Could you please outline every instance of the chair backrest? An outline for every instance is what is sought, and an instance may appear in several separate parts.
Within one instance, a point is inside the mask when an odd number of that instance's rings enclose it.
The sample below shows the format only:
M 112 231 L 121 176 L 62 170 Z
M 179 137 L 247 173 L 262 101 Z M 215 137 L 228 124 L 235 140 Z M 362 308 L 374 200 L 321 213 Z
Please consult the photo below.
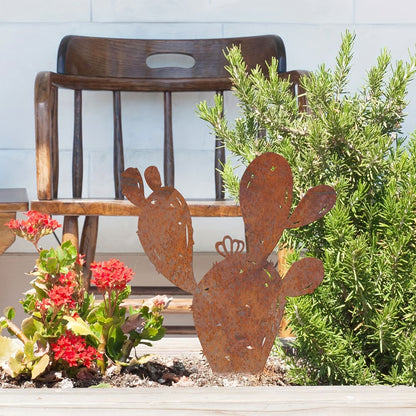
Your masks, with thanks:
M 63 38 L 59 47 L 57 70 L 58 74 L 78 79 L 71 86 L 75 91 L 75 120 L 73 166 L 73 197 L 80 198 L 82 191 L 82 101 L 81 90 L 95 89 L 113 90 L 114 132 L 114 169 L 115 199 L 122 199 L 120 175 L 124 168 L 120 91 L 156 91 L 163 92 L 164 98 L 164 185 L 174 187 L 174 153 L 172 123 L 172 92 L 195 91 L 214 91 L 220 94 L 231 88 L 230 76 L 224 67 L 227 63 L 224 52 L 233 45 L 240 45 L 248 70 L 258 65 L 267 73 L 267 65 L 274 56 L 279 60 L 279 72 L 286 72 L 285 48 L 281 38 L 274 35 L 234 38 L 212 39 L 176 40 L 116 39 L 78 36 L 69 35 Z M 219 169 L 225 161 L 225 151 L 221 141 L 217 139 L 215 143 L 215 198 L 219 200 L 224 199 L 224 191 Z M 178 59 L 179 65 L 159 63 L 165 58 Z

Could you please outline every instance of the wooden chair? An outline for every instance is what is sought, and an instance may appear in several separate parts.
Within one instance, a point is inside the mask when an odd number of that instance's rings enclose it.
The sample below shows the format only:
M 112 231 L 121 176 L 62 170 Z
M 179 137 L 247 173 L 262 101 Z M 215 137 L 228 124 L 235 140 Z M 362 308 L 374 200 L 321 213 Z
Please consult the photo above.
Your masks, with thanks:
M 167 186 L 174 186 L 174 160 L 172 122 L 172 95 L 176 92 L 199 91 L 212 91 L 221 94 L 231 88 L 229 76 L 224 67 L 227 63 L 223 51 L 233 45 L 240 45 L 249 70 L 259 64 L 263 71 L 267 71 L 266 63 L 274 56 L 278 59 L 281 77 L 290 77 L 295 90 L 298 86 L 301 71 L 286 72 L 286 61 L 285 48 L 282 40 L 279 36 L 268 35 L 262 36 L 220 39 L 172 40 L 116 39 L 75 36 L 67 36 L 62 39 L 58 53 L 57 72 L 40 72 L 36 78 L 35 89 L 36 154 L 37 166 L 37 200 L 31 202 L 31 208 L 52 215 L 64 215 L 63 239 L 72 241 L 86 257 L 86 264 L 90 264 L 95 255 L 99 216 L 138 216 L 137 208 L 123 198 L 120 185 L 120 174 L 125 168 L 124 164 L 121 110 L 121 91 L 131 91 L 163 93 L 164 101 L 164 181 Z M 114 140 L 114 199 L 86 199 L 82 197 L 83 165 L 82 90 L 113 91 Z M 74 90 L 74 130 L 72 176 L 73 198 L 63 199 L 59 197 L 58 181 L 59 159 L 59 146 L 57 125 L 58 109 L 58 92 L 61 88 Z M 233 202 L 225 199 L 221 178 L 217 170 L 225 160 L 224 148 L 219 140 L 212 142 L 215 155 L 215 196 L 208 200 L 187 200 L 193 217 L 231 217 L 240 216 L 240 209 Z M 152 68 L 147 65 L 150 59 L 164 54 L 177 54 L 190 58 L 193 63 L 190 68 L 176 67 L 164 67 Z M 147 287 L 132 287 L 132 293 L 143 296 L 157 292 L 170 295 L 183 294 L 180 289 L 172 287 L 157 288 Z M 78 216 L 85 216 L 84 226 L 79 243 Z M 175 185 L 181 191 L 180 184 Z M 300 106 L 305 103 L 300 99 Z

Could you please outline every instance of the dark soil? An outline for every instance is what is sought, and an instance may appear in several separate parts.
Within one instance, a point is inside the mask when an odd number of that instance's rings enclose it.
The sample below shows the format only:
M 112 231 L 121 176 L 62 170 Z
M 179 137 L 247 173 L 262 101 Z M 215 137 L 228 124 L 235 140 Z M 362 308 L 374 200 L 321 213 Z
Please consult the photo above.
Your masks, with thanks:
M 201 355 L 194 354 L 187 357 L 180 356 L 180 358 L 151 356 L 137 364 L 122 368 L 117 366 L 110 367 L 105 375 L 101 375 L 87 371 L 81 371 L 76 379 L 66 377 L 60 373 L 52 373 L 40 380 L 33 381 L 24 377 L 15 379 L 8 376 L 0 371 L 0 388 L 84 388 L 88 387 L 117 388 L 156 387 L 170 386 L 183 387 L 196 387 L 225 386 L 229 387 L 248 386 L 283 386 L 289 384 L 285 372 L 284 364 L 278 358 L 271 356 L 262 374 L 256 376 L 239 374 L 233 375 L 217 375 L 212 372 L 205 358 Z

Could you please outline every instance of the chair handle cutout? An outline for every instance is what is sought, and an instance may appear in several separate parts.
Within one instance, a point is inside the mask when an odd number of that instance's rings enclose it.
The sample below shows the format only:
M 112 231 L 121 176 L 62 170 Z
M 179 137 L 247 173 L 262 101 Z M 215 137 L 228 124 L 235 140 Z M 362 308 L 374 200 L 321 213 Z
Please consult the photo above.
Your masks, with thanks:
M 150 55 L 146 59 L 146 65 L 150 68 L 154 69 L 159 68 L 170 68 L 174 67 L 187 69 L 192 68 L 195 64 L 195 59 L 191 55 L 179 53 L 158 53 Z

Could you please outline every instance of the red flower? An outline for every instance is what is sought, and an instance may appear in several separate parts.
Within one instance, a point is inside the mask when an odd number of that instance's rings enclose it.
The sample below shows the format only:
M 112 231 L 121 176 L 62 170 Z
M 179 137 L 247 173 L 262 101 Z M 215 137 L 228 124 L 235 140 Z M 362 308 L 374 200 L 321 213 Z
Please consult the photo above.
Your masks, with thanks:
M 66 362 L 71 367 L 83 366 L 90 368 L 93 362 L 98 359 L 102 359 L 102 354 L 98 352 L 93 346 L 87 346 L 85 340 L 82 336 L 78 336 L 69 331 L 67 331 L 65 335 L 60 336 L 56 342 L 51 345 L 56 362 L 60 359 Z
M 98 289 L 104 292 L 108 292 L 114 290 L 119 292 L 125 289 L 127 285 L 132 279 L 134 274 L 132 270 L 124 265 L 121 261 L 114 259 L 110 259 L 110 260 L 97 263 L 91 263 L 90 268 L 92 272 L 93 276 L 92 282 L 98 287 Z
M 58 308 L 66 305 L 67 307 L 71 309 L 75 308 L 76 303 L 72 297 L 74 288 L 72 285 L 64 286 L 55 285 L 47 294 L 52 303 Z
M 81 254 L 78 253 L 76 261 L 76 264 L 80 265 L 78 266 L 83 266 L 85 263 L 85 255 Z
M 59 278 L 59 283 L 64 286 L 70 286 L 73 290 L 78 285 L 75 274 L 73 271 L 70 271 L 66 274 L 61 274 Z
M 58 282 L 51 287 L 47 292 L 47 296 L 40 301 L 38 299 L 35 306 L 39 311 L 44 312 L 49 308 L 52 307 L 57 310 L 63 307 L 67 309 L 72 309 L 76 308 L 76 302 L 73 296 L 78 285 L 74 271 L 70 271 L 66 274 L 61 274 L 58 279 Z M 43 282 L 48 283 L 51 277 L 47 274 Z
M 53 219 L 50 216 L 31 210 L 24 214 L 29 218 L 26 220 L 18 220 L 12 219 L 9 223 L 5 224 L 17 235 L 23 238 L 36 244 L 40 238 L 51 233 L 61 226 L 57 221 Z

